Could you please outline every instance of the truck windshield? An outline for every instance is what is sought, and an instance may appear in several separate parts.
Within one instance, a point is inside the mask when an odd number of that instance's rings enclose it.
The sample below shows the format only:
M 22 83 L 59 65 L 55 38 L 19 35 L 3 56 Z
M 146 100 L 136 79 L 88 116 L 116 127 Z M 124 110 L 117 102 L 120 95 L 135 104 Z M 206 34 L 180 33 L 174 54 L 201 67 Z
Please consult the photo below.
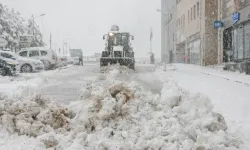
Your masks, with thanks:
M 117 33 L 113 33 L 109 35 L 109 37 L 108 41 L 114 44 L 115 45 L 127 45 L 128 43 L 128 35 L 127 34 Z

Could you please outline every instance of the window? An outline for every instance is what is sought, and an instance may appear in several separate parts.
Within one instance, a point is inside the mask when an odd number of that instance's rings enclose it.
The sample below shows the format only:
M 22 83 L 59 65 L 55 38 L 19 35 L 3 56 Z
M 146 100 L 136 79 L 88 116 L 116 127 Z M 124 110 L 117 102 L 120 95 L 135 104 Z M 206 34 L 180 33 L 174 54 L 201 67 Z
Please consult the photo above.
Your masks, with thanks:
M 244 52 L 245 54 L 245 58 L 249 59 L 250 57 L 250 23 L 246 24 L 244 28 L 245 36 L 244 44 L 245 46 L 244 45 L 245 52 Z
M 180 19 L 178 19 L 178 29 L 180 29 Z
M 31 51 L 30 50 L 29 57 L 31 57 L 39 56 L 39 51 L 35 50 Z
M 243 25 L 241 28 L 240 26 L 237 30 L 237 37 L 236 38 L 237 42 L 236 46 L 237 44 L 238 55 L 238 59 L 243 59 L 244 57 L 244 49 L 243 44 L 244 46 L 243 41 L 243 32 L 244 34 L 243 29 Z
M 183 28 L 185 28 L 185 15 L 183 15 Z
M 45 51 L 39 51 L 41 52 L 41 56 L 46 56 L 48 53 Z
M 182 15 L 180 19 L 181 23 L 181 30 L 182 28 Z
M 192 22 L 193 14 L 193 8 L 191 8 L 191 12 L 190 16 L 191 14 L 191 19 L 190 19 Z
M 190 21 L 190 11 L 188 9 L 188 24 Z
M 1 56 L 7 58 L 12 58 L 14 57 L 10 54 L 6 53 L 1 53 Z
M 194 13 L 193 12 L 194 15 L 194 21 L 196 18 L 196 6 L 194 4 L 194 9 L 193 7 Z
M 27 51 L 22 51 L 24 52 L 20 52 L 19 55 L 23 57 L 27 57 Z
M 179 18 L 179 30 L 181 27 L 181 18 Z
M 199 2 L 197 2 L 197 18 L 199 16 L 200 6 L 199 7 Z

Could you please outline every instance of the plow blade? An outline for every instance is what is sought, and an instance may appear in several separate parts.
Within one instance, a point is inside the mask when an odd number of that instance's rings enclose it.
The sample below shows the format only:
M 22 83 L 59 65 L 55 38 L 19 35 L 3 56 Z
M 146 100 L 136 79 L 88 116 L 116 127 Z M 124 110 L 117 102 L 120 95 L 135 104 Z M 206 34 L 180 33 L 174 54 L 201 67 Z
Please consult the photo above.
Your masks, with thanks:
M 100 58 L 100 66 L 102 67 L 110 65 L 119 64 L 122 66 L 126 66 L 131 69 L 135 70 L 135 60 L 130 58 Z

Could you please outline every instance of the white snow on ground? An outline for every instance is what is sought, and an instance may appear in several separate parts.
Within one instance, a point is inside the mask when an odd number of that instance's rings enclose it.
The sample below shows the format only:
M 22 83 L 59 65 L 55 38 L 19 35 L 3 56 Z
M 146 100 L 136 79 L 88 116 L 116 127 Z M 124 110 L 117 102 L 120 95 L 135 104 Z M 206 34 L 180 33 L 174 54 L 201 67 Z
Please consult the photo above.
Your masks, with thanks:
M 0 133 L 1 139 L 0 149 L 42 149 L 46 148 L 67 149 L 160 149 L 174 150 L 178 149 L 183 150 L 204 150 L 213 149 L 224 150 L 247 149 L 244 145 L 243 141 L 240 136 L 230 131 L 224 119 L 220 114 L 213 112 L 213 106 L 208 98 L 200 94 L 192 94 L 180 88 L 176 82 L 171 80 L 166 81 L 160 95 L 155 95 L 147 91 L 136 82 L 127 82 L 120 79 L 121 72 L 130 75 L 130 70 L 120 70 L 116 68 L 112 68 L 107 71 L 97 80 L 90 82 L 81 90 L 81 94 L 78 101 L 72 102 L 68 107 L 44 100 L 41 96 L 39 92 L 33 92 L 26 97 L 3 97 L 0 108 L 2 129 Z
M 247 85 L 250 83 L 250 76 L 233 72 L 224 71 L 221 69 L 215 68 L 217 69 L 194 65 L 178 64 L 174 64 L 176 69 L 174 71 L 170 69 L 164 72 L 162 67 L 153 74 L 148 74 L 145 76 L 142 75 L 138 77 L 142 79 L 147 80 L 151 78 L 157 79 L 164 81 L 170 78 L 178 82 L 181 87 L 189 91 L 197 93 L 202 93 L 209 97 L 214 105 L 215 111 L 221 113 L 225 118 L 231 131 L 241 135 L 246 141 L 245 143 L 248 144 L 248 149 L 250 149 L 250 113 L 249 109 L 250 105 L 249 99 L 250 95 L 250 86 Z M 167 66 L 167 68 L 171 68 L 171 66 Z

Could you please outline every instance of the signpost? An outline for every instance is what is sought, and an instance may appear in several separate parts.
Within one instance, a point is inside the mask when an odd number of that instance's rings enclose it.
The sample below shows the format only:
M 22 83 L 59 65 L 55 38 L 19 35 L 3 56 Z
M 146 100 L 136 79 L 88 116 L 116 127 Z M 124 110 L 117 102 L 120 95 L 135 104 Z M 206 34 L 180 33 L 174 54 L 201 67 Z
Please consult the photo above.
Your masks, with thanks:
M 214 21 L 214 28 L 217 29 L 221 27 L 223 27 L 223 23 L 220 21 Z
M 21 35 L 19 38 L 19 44 L 20 48 L 25 48 L 30 47 L 32 43 L 33 37 L 32 35 Z
M 234 24 L 238 22 L 240 19 L 240 13 L 238 12 L 236 12 L 232 14 L 232 19 Z
M 5 39 L 1 38 L 0 39 L 0 48 L 4 48 L 8 43 Z

